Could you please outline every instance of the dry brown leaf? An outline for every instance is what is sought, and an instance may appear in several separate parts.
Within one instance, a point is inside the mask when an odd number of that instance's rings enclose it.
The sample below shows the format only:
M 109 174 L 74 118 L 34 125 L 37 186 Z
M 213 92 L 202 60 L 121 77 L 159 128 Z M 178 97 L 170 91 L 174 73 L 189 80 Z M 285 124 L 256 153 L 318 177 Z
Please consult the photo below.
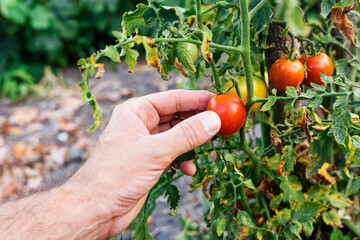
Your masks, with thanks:
M 60 129 L 65 132 L 67 132 L 71 134 L 75 134 L 80 130 L 80 126 L 77 124 L 73 122 L 66 121 L 62 119 L 58 121 L 60 128 Z
M 278 136 L 277 138 L 277 134 L 275 130 L 273 128 L 270 133 L 271 141 L 273 145 L 276 149 L 278 151 L 281 153 L 283 153 L 284 152 L 283 147 L 282 141 Z
M 353 44 L 356 48 L 358 48 L 357 47 L 354 40 L 355 39 L 354 28 L 354 24 L 349 20 L 347 15 L 345 14 L 349 11 L 355 8 L 355 4 L 354 6 L 347 8 L 344 9 L 344 11 L 339 7 L 335 7 L 331 9 L 332 15 L 331 20 L 336 24 L 336 28 L 343 32 L 343 33 Z
M 100 66 L 97 68 L 97 72 L 96 73 L 95 78 L 99 80 L 100 79 L 104 76 L 105 72 L 104 66 L 102 66 L 104 65 Z
M 19 142 L 17 143 L 13 146 L 13 153 L 16 160 L 20 162 L 23 158 L 28 150 L 28 147 L 22 143 Z
M 19 136 L 23 134 L 24 132 L 21 128 L 17 127 L 14 127 L 10 125 L 8 121 L 4 121 L 0 126 L 0 132 L 2 132 L 8 135 Z
M 12 126 L 13 125 L 25 126 L 37 120 L 39 115 L 39 110 L 35 107 L 21 107 L 16 109 L 15 109 L 9 118 L 9 122 Z

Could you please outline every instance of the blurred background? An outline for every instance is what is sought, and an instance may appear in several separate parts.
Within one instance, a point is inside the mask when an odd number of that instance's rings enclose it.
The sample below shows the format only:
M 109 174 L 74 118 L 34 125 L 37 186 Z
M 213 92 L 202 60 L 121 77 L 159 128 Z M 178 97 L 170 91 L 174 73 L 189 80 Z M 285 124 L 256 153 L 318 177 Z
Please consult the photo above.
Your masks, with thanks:
M 121 30 L 122 15 L 127 11 L 136 9 L 137 4 L 145 1 L 137 0 L 128 1 L 122 0 L 17 0 L 0 0 L 0 50 L 1 54 L 0 61 L 0 98 L 8 97 L 14 102 L 23 98 L 32 92 L 40 94 L 38 87 L 34 84 L 38 83 L 49 70 L 56 75 L 60 74 L 63 69 L 67 67 L 75 68 L 78 59 L 89 56 L 96 51 L 104 48 L 106 44 L 114 44 L 114 38 L 111 33 L 114 30 Z M 166 1 L 166 5 L 192 6 L 192 0 L 175 0 L 173 1 Z M 141 34 L 151 35 L 151 29 L 142 29 Z

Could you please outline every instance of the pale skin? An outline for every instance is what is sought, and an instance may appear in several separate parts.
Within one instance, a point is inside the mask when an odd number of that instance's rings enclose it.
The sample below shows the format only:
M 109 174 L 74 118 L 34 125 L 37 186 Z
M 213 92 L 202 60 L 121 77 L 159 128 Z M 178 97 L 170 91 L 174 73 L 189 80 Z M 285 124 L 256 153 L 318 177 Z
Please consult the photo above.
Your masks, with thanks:
M 169 168 L 176 157 L 207 142 L 219 131 L 221 123 L 217 114 L 210 111 L 205 111 L 208 101 L 214 94 L 204 91 L 189 91 L 177 90 L 148 95 L 143 97 L 131 99 L 116 107 L 106 128 L 100 137 L 96 146 L 85 163 L 76 174 L 60 187 L 29 196 L 25 198 L 0 205 L 0 239 L 107 239 L 122 233 L 139 212 L 150 190 L 156 183 L 163 172 Z M 188 175 L 194 175 L 196 168 L 192 162 L 188 161 L 175 166 Z

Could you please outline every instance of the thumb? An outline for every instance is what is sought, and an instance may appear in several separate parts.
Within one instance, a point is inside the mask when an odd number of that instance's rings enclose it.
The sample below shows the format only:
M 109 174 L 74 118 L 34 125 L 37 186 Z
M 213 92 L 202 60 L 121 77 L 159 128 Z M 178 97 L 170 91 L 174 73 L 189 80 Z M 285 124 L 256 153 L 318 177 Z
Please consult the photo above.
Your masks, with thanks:
M 220 129 L 221 125 L 221 121 L 219 116 L 215 112 L 211 111 L 205 111 L 189 118 L 176 125 L 176 126 L 165 132 L 157 135 L 160 139 L 162 146 L 168 148 L 170 154 L 173 159 L 184 153 L 185 153 L 205 143 L 213 137 Z

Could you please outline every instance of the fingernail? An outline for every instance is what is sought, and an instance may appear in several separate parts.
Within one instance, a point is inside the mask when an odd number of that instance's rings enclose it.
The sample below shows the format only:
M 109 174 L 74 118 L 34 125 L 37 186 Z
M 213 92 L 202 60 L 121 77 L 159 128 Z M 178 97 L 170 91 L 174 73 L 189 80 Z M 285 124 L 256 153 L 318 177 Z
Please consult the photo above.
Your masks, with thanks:
M 202 113 L 201 112 L 200 117 L 201 121 L 204 127 L 208 132 L 209 134 L 214 135 L 218 132 L 221 126 L 221 122 L 220 118 L 215 112 L 211 111 L 206 111 Z

